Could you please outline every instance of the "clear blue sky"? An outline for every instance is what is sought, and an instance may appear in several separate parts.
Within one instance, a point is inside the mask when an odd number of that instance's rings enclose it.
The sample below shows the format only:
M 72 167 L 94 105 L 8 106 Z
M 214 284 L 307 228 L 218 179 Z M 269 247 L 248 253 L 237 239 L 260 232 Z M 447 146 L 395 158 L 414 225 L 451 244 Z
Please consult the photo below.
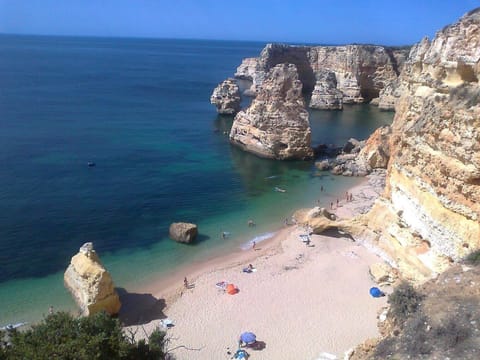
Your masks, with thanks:
M 216 39 L 274 41 L 335 44 L 350 43 L 371 43 L 393 45 L 411 44 L 418 41 L 425 35 L 432 37 L 437 30 L 455 21 L 466 12 L 480 5 L 480 0 L 375 0 L 242 0 L 238 1 L 222 0 L 53 0 L 0 0 L 0 33 L 29 34 L 140 37 Z

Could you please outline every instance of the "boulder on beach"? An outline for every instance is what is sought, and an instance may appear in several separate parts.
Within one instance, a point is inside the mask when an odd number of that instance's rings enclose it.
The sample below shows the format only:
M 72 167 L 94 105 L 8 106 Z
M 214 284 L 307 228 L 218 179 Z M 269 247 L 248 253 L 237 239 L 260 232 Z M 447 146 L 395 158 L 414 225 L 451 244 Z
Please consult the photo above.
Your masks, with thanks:
M 112 279 L 109 273 L 101 263 L 99 258 L 93 247 L 93 243 L 89 242 L 84 244 L 76 255 L 72 257 L 71 262 L 64 274 L 64 282 L 66 287 L 70 292 L 78 305 L 82 316 L 88 316 L 103 311 L 111 315 L 118 314 L 121 304 Z
M 171 223 L 169 230 L 169 234 L 170 238 L 178 242 L 183 243 L 192 243 L 195 239 L 198 234 L 198 228 L 196 224 L 180 222 L 176 223 Z

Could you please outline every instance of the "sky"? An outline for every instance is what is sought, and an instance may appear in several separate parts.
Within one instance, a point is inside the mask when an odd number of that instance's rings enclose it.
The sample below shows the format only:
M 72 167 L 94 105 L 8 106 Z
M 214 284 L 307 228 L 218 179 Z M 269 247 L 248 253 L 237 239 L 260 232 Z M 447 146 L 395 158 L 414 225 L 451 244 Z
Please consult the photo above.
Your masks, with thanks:
M 0 33 L 13 34 L 100 36 L 239 40 L 249 40 L 269 42 L 332 44 L 361 43 L 392 45 L 408 45 L 419 41 L 425 36 L 433 37 L 436 31 L 455 21 L 468 11 L 480 6 L 480 0 L 335 0 L 243 0 L 239 1 L 223 0 L 53 0 L 0 0 Z

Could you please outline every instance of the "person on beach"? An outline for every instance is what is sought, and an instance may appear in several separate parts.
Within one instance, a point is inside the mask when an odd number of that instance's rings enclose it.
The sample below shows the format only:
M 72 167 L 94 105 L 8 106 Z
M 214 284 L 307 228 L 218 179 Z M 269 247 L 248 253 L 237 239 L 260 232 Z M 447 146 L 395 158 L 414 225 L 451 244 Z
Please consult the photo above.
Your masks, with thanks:
M 252 249 L 255 250 L 256 248 L 256 243 L 254 240 L 252 244 Z
M 338 200 L 337 198 L 336 203 L 337 209 L 339 206 L 339 198 Z
M 333 210 L 333 202 L 331 202 L 331 206 L 330 209 Z
M 321 192 L 323 192 L 324 188 L 323 189 L 323 184 L 320 189 Z
M 184 279 L 184 286 L 187 290 L 188 288 L 188 281 L 186 277 Z

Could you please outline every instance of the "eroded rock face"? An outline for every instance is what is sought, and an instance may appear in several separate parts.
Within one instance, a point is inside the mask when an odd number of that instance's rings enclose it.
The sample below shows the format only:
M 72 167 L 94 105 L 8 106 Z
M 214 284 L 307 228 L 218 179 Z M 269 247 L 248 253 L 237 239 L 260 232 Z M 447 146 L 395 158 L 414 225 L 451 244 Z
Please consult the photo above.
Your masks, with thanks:
M 317 76 L 317 80 L 310 100 L 309 106 L 310 108 L 331 110 L 343 108 L 343 95 L 341 91 L 337 89 L 337 83 L 335 73 L 328 71 L 323 71 Z
M 380 236 L 372 235 L 383 247 L 388 249 L 403 265 L 403 272 L 415 276 L 421 273 L 427 277 L 433 273 L 443 271 L 454 261 L 458 261 L 471 252 L 480 248 L 480 104 L 480 88 L 478 80 L 480 75 L 480 12 L 476 10 L 466 15 L 460 21 L 441 30 L 431 42 L 425 39 L 413 48 L 403 70 L 401 79 L 404 90 L 396 105 L 396 114 L 392 125 L 391 154 L 388 168 L 387 185 L 383 200 L 378 202 L 367 219 L 369 230 L 380 232 Z
M 390 150 L 391 126 L 384 126 L 377 129 L 367 140 L 364 147 L 361 150 L 359 154 L 359 160 L 364 162 L 369 170 L 376 169 L 386 169 L 387 167 L 390 156 Z
M 240 104 L 241 100 L 239 88 L 234 79 L 229 78 L 218 85 L 214 90 L 210 98 L 210 102 L 215 105 L 219 114 L 223 114 L 232 115 L 236 114 L 240 109 Z
M 280 64 L 271 69 L 264 80 L 256 98 L 252 102 L 249 108 L 238 113 L 235 118 L 230 134 L 231 143 L 257 155 L 263 157 L 282 160 L 289 159 L 306 159 L 314 156 L 311 147 L 311 131 L 308 118 L 308 113 L 305 109 L 304 101 L 302 95 L 302 84 L 298 77 L 296 66 L 292 64 Z
M 170 238 L 178 242 L 185 243 L 189 243 L 193 242 L 198 234 L 198 228 L 196 224 L 179 222 L 177 223 L 172 223 L 169 228 L 169 234 Z
M 97 254 L 93 248 L 93 243 L 85 243 L 80 249 L 78 254 L 72 257 L 71 262 L 64 274 L 64 283 L 67 288 L 80 308 L 81 315 L 86 316 L 92 315 L 100 311 L 104 311 L 112 315 L 118 314 L 121 304 L 112 279 L 107 270 L 103 267 Z
M 316 96 L 324 94 L 329 96 L 327 103 L 331 103 L 335 98 L 340 97 L 342 103 L 356 103 L 367 102 L 379 96 L 380 91 L 388 84 L 396 80 L 402 67 L 407 49 L 394 49 L 381 46 L 363 45 L 329 46 L 293 46 L 278 44 L 268 44 L 262 51 L 259 57 L 255 61 L 251 58 L 245 59 L 237 70 L 236 77 L 253 81 L 252 91 L 257 92 L 263 82 L 268 71 L 277 64 L 286 63 L 295 64 L 298 70 L 299 78 L 303 84 L 303 92 L 309 94 L 316 91 Z M 334 73 L 336 84 L 334 89 L 331 79 L 326 80 L 324 76 L 329 73 Z M 312 104 L 314 108 L 318 102 L 314 100 Z M 330 106 L 337 109 L 340 105 Z M 337 90 L 341 93 L 335 93 L 333 89 Z M 319 103 L 323 103 L 321 95 Z

